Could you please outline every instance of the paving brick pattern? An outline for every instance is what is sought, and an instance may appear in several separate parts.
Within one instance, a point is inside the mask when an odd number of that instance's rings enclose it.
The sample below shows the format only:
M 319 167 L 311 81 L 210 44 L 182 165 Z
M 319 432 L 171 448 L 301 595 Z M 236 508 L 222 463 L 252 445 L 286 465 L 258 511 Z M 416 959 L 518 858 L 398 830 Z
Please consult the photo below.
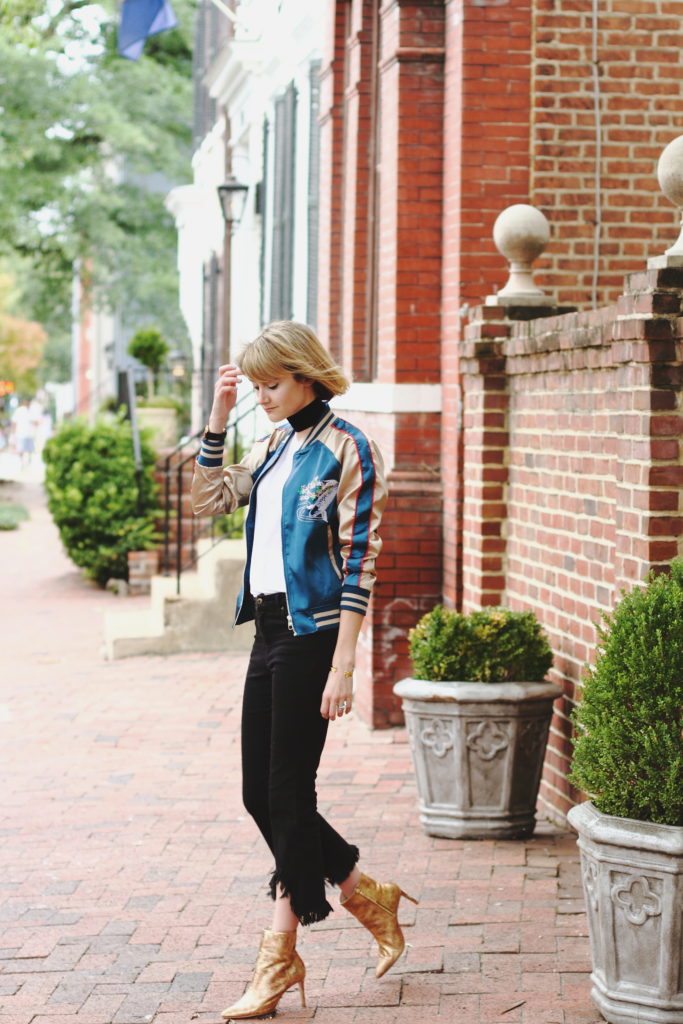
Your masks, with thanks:
M 32 517 L 18 532 L 0 534 L 0 619 L 3 635 L 3 670 L 0 685 L 0 739 L 3 770 L 0 791 L 0 1024 L 182 1024 L 220 1021 L 221 1010 L 240 995 L 252 969 L 260 932 L 271 916 L 265 888 L 271 860 L 239 800 L 239 703 L 245 656 L 212 654 L 104 662 L 101 651 L 102 613 L 110 607 L 145 608 L 146 598 L 118 598 L 89 586 L 63 555 L 35 484 L 26 484 L 13 495 L 32 507 Z M 592 1024 L 600 1019 L 589 1000 L 589 952 L 574 837 L 544 821 L 528 842 L 465 842 L 427 838 L 418 827 L 413 773 L 404 729 L 373 732 L 350 718 L 332 727 L 320 774 L 320 808 L 363 852 L 362 866 L 375 877 L 396 879 L 421 900 L 418 907 L 404 901 L 400 907 L 409 947 L 397 966 L 381 981 L 375 980 L 373 941 L 354 919 L 338 909 L 327 921 L 303 932 L 299 948 L 307 967 L 307 1009 L 300 1009 L 296 989 L 284 996 L 277 1013 L 281 1019 L 343 1024 L 452 1021 L 510 1024 Z

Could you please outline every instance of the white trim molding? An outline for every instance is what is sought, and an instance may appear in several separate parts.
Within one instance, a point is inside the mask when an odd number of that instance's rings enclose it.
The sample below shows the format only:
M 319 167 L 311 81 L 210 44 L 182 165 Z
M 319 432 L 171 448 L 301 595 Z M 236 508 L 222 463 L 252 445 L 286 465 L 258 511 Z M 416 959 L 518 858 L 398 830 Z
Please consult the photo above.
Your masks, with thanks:
M 346 394 L 333 399 L 333 406 L 336 410 L 375 413 L 440 413 L 442 409 L 442 389 L 440 384 L 395 384 L 373 382 L 369 383 L 354 383 Z

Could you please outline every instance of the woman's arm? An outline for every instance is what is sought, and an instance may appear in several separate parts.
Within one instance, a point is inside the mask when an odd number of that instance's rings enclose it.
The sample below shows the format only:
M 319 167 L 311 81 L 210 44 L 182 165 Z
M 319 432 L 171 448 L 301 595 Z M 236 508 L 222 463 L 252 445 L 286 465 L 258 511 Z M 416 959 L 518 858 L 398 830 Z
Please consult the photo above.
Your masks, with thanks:
M 191 492 L 191 504 L 194 515 L 205 516 L 228 513 L 247 503 L 252 485 L 251 452 L 239 465 L 223 467 L 224 447 L 224 432 L 230 413 L 236 402 L 237 386 L 241 379 L 237 367 L 231 364 L 220 366 L 214 390 L 214 398 L 207 428 L 211 435 L 204 437 L 195 467 Z
M 387 490 L 381 454 L 375 443 L 358 434 L 350 435 L 342 453 L 340 479 L 337 500 L 339 541 L 344 573 L 340 608 L 365 615 L 376 576 L 375 563 L 381 549 L 381 542 L 378 531 L 387 496 Z
M 222 433 L 225 429 L 229 416 L 237 401 L 237 387 L 241 380 L 238 368 L 231 364 L 226 364 L 219 367 L 218 375 L 214 389 L 214 396 L 208 424 L 208 428 L 211 432 Z
M 330 671 L 321 704 L 321 715 L 332 721 L 351 711 L 353 695 L 353 676 L 357 643 L 375 577 L 375 561 L 382 545 L 377 532 L 387 495 L 382 458 L 376 445 L 358 432 L 349 436 L 342 465 L 338 495 L 339 539 L 343 563 L 344 579 L 342 587 L 339 634 Z
M 353 695 L 353 674 L 358 639 L 364 616 L 342 608 L 340 615 L 340 624 L 338 638 L 321 704 L 321 716 L 332 721 L 351 711 Z M 347 706 L 342 710 L 337 710 L 344 701 Z

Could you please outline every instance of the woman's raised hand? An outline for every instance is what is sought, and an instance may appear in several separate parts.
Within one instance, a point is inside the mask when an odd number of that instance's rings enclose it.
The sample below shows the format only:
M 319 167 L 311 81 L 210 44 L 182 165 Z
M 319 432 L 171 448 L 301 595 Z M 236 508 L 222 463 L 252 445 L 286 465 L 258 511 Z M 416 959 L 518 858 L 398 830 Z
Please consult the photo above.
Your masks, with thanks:
M 222 433 L 225 429 L 229 415 L 236 403 L 237 397 L 237 386 L 242 379 L 238 368 L 230 363 L 219 367 L 218 375 L 214 389 L 214 397 L 208 425 L 210 430 L 216 433 Z

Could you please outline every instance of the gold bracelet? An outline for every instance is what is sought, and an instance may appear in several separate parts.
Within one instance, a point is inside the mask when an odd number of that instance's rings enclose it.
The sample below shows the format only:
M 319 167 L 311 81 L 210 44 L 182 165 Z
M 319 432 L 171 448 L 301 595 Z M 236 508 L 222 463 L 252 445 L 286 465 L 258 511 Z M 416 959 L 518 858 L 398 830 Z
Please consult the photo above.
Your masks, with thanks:
M 343 674 L 344 678 L 352 678 L 354 674 L 353 668 L 351 671 L 345 671 Z M 329 672 L 337 672 L 338 668 L 335 666 L 330 666 Z

